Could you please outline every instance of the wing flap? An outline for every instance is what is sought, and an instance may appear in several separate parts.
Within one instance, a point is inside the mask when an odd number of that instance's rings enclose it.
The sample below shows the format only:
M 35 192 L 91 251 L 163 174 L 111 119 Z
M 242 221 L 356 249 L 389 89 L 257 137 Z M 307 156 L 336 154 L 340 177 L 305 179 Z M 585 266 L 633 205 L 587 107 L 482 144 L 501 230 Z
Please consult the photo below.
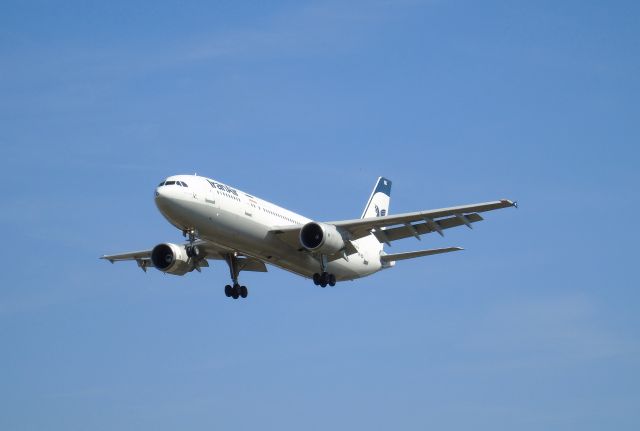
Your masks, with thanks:
M 381 230 L 376 230 L 371 233 L 382 243 L 394 241 L 401 239 L 434 232 L 440 232 L 443 230 L 463 225 L 464 221 L 457 217 L 451 217 L 434 221 L 410 224 L 411 227 L 405 225 L 397 227 Z M 465 218 L 471 223 L 482 221 L 484 219 L 477 213 L 466 214 Z

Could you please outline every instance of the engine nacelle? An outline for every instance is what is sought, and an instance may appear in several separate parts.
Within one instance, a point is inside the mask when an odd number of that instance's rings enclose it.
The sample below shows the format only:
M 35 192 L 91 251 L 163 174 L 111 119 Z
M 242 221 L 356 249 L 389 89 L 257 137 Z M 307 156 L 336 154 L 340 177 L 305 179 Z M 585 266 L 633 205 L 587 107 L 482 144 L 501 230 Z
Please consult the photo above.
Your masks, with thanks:
M 154 266 L 159 270 L 166 273 L 176 275 L 183 275 L 193 270 L 193 266 L 191 263 L 186 251 L 185 246 L 171 243 L 164 243 L 155 246 L 152 251 L 151 256 L 151 260 Z
M 309 222 L 301 228 L 299 238 L 300 244 L 307 250 L 327 255 L 331 255 L 341 250 L 346 246 L 342 236 L 335 226 L 327 224 L 314 222 Z

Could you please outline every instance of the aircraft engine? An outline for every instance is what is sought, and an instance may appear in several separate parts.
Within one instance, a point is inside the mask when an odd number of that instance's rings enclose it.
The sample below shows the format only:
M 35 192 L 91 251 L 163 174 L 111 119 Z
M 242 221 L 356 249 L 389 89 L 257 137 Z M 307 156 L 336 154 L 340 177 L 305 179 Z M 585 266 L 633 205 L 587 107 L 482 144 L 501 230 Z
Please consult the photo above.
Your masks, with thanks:
M 176 275 L 183 275 L 195 268 L 193 266 L 189 261 L 186 250 L 184 245 L 179 245 L 171 243 L 165 243 L 154 246 L 151 255 L 151 260 L 154 266 L 159 270 L 166 273 Z
M 345 244 L 342 236 L 335 226 L 327 224 L 314 222 L 309 222 L 301 228 L 299 238 L 300 244 L 307 250 L 327 255 L 331 255 L 343 249 Z

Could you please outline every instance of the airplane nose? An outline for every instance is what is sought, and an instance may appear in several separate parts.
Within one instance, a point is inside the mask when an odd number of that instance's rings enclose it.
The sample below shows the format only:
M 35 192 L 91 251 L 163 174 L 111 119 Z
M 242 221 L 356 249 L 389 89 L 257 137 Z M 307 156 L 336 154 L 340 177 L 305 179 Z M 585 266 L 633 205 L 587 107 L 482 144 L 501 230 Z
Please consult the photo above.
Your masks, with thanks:
M 172 206 L 171 204 L 171 200 L 167 191 L 165 187 L 160 187 L 156 189 L 154 201 L 156 206 L 161 213 L 165 215 L 169 212 Z
M 155 201 L 156 205 L 160 207 L 161 209 L 165 207 L 169 204 L 170 204 L 171 200 L 170 192 L 168 191 L 166 187 L 160 187 L 156 189 L 155 194 Z
M 166 199 L 166 191 L 161 187 L 157 187 L 155 193 L 155 200 L 157 201 L 161 200 Z

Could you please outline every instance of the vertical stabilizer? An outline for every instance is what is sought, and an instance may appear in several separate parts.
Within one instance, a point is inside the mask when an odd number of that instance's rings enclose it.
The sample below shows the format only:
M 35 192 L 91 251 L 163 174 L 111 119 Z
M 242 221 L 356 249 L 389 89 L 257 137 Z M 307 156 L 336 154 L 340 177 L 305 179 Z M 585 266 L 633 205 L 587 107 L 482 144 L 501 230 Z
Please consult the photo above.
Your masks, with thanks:
M 383 177 L 379 177 L 369 199 L 361 217 L 361 218 L 378 217 L 387 215 L 389 212 L 391 186 L 392 182 L 388 179 Z
M 383 177 L 379 177 L 375 185 L 361 217 L 361 218 L 380 217 L 388 215 L 389 210 L 391 186 L 392 182 L 388 179 Z M 375 236 L 371 235 L 360 240 L 364 247 L 373 251 L 378 254 L 383 254 L 383 245 Z

